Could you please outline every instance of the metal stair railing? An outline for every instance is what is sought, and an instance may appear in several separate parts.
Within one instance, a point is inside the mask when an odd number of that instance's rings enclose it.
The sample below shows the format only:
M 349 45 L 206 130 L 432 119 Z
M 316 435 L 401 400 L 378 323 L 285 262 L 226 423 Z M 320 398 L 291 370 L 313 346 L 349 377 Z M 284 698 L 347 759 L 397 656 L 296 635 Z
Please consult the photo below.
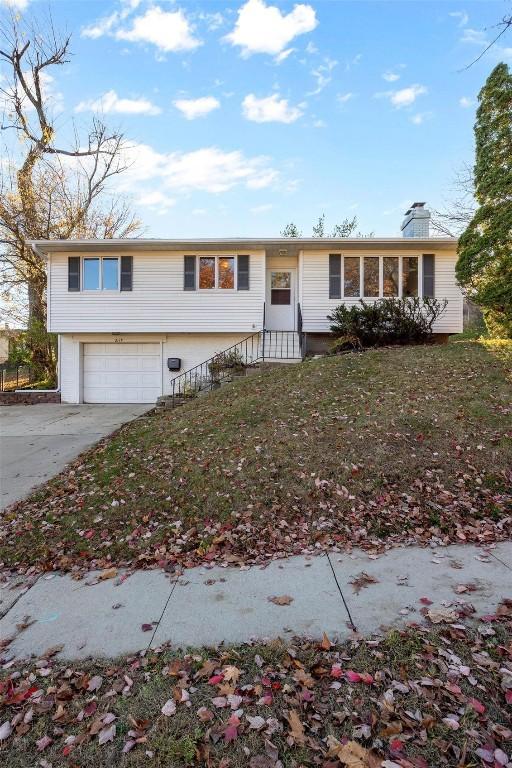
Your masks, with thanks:
M 199 392 L 216 388 L 226 379 L 231 377 L 239 371 L 256 362 L 260 359 L 260 331 L 249 336 L 237 343 L 221 351 L 199 364 L 172 379 L 170 397 L 174 406 L 177 400 L 196 396 Z
M 304 359 L 305 347 L 300 304 L 298 304 L 297 331 L 272 331 L 264 328 L 216 354 L 172 379 L 170 395 L 164 397 L 172 401 L 172 407 L 186 399 L 195 397 L 201 392 L 214 389 L 246 369 L 250 365 L 268 360 Z

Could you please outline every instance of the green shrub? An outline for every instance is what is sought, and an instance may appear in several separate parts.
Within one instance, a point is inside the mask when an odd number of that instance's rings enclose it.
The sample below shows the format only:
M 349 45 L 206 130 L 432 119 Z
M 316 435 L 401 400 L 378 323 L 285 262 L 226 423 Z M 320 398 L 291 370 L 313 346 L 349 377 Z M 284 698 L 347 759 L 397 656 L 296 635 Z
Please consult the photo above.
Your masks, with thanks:
M 229 370 L 241 371 L 246 368 L 246 364 L 240 351 L 236 349 L 232 349 L 232 350 L 220 353 L 213 358 L 209 364 L 209 369 L 212 376 L 221 372 Z
M 432 336 L 434 322 L 444 313 L 447 303 L 446 299 L 442 302 L 433 298 L 386 298 L 369 304 L 360 299 L 359 304 L 348 307 L 344 305 L 338 306 L 328 318 L 331 324 L 331 330 L 336 339 L 344 340 L 350 339 L 354 347 L 353 340 L 357 339 L 359 343 L 363 347 L 405 343 L 416 343 L 428 341 Z

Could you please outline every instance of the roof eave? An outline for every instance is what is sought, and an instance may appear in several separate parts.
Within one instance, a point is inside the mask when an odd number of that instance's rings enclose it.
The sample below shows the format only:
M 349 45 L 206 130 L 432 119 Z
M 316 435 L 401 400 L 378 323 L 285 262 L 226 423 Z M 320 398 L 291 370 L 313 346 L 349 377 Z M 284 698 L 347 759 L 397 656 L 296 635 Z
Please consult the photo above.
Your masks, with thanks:
M 361 249 L 368 248 L 411 248 L 418 249 L 433 248 L 442 249 L 452 247 L 457 244 L 457 238 L 412 238 L 397 237 L 393 238 L 233 238 L 167 239 L 110 239 L 70 240 L 39 240 L 29 241 L 31 247 L 39 256 L 45 258 L 47 254 L 52 252 L 93 251 L 116 249 L 135 250 L 205 250 L 214 248 L 237 249 L 293 248 L 298 250 L 311 247 L 322 249 L 328 248 L 339 249 L 348 246 L 355 246 Z

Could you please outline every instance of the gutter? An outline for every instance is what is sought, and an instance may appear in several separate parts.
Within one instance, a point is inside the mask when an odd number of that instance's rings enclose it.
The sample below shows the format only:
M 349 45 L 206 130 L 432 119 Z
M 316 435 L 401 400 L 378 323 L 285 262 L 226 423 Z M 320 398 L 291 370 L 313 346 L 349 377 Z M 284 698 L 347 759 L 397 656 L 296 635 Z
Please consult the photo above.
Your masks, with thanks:
M 29 244 L 33 252 L 38 256 L 44 261 L 48 260 L 47 259 L 47 254 L 42 251 L 38 246 L 36 241 L 29 241 Z

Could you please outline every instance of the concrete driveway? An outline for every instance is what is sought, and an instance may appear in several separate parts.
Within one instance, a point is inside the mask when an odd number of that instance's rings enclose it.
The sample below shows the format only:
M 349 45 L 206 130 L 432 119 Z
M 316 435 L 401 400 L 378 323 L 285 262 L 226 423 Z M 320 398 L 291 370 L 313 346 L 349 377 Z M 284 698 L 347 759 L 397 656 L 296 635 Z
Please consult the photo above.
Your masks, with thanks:
M 33 489 L 58 473 L 81 452 L 121 426 L 150 410 L 154 406 L 146 405 L 41 405 L 30 406 L 8 406 L 0 408 L 0 510 L 15 501 L 24 498 Z

